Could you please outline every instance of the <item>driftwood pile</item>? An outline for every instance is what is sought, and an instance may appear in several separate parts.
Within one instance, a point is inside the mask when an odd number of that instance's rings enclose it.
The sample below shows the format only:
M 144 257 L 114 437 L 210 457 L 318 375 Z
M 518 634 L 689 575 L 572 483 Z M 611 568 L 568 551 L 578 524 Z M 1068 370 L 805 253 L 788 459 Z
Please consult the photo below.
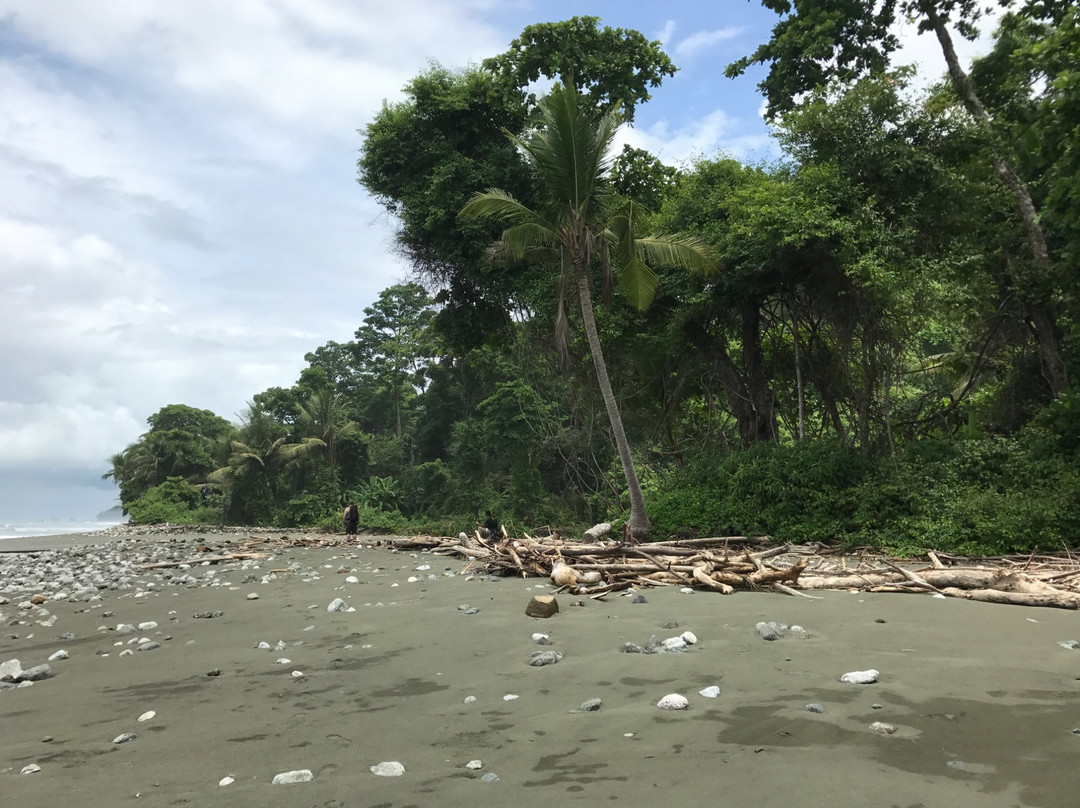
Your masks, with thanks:
M 769 545 L 768 537 L 721 537 L 636 544 L 608 542 L 581 543 L 557 537 L 486 537 L 479 531 L 456 538 L 414 537 L 386 542 L 397 549 L 421 549 L 469 558 L 468 570 L 483 574 L 550 577 L 561 590 L 595 597 L 629 588 L 672 585 L 732 593 L 736 590 L 768 590 L 808 597 L 807 590 L 836 589 L 878 592 L 926 593 L 995 603 L 1080 609 L 1080 560 L 1071 554 L 973 559 L 928 552 L 926 560 L 894 559 L 869 551 L 849 553 L 822 545 Z

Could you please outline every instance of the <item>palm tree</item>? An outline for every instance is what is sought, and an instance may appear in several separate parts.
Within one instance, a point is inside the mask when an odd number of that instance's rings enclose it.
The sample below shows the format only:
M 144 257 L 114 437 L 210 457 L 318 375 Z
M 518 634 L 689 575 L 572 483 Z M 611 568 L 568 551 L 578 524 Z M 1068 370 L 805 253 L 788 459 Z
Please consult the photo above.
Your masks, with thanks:
M 339 445 L 342 440 L 353 437 L 361 431 L 359 425 L 348 417 L 347 402 L 344 396 L 328 388 L 312 393 L 305 405 L 298 405 L 299 423 L 316 437 L 322 441 L 325 446 L 331 472 L 336 477 Z
M 650 524 L 597 332 L 590 290 L 590 271 L 598 259 L 607 279 L 614 269 L 624 293 L 640 310 L 648 306 L 654 295 L 658 278 L 648 265 L 673 265 L 707 273 L 715 266 L 705 247 L 695 238 L 662 236 L 639 238 L 634 230 L 643 209 L 615 195 L 607 178 L 613 139 L 624 118 L 618 108 L 601 114 L 571 88 L 558 86 L 540 103 L 540 125 L 523 139 L 507 133 L 525 155 L 539 181 L 537 209 L 526 207 L 504 191 L 493 189 L 475 195 L 461 212 L 463 216 L 494 219 L 509 225 L 492 251 L 509 257 L 559 261 L 561 266 L 560 291 L 572 280 L 576 285 L 586 337 L 628 488 L 631 507 L 628 535 L 635 540 L 646 535 Z M 560 293 L 556 326 L 562 346 L 566 342 L 567 328 L 564 305 Z

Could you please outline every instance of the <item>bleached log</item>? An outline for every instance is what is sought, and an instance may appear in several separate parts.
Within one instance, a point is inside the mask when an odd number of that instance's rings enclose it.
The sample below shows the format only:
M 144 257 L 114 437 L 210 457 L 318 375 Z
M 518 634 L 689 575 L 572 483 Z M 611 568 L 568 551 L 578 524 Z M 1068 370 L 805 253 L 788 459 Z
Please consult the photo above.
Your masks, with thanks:
M 993 589 L 966 590 L 951 587 L 947 587 L 941 591 L 947 596 L 983 602 L 1016 605 L 1058 608 L 1074 610 L 1080 608 L 1080 597 L 1073 593 L 1059 592 L 1051 594 L 1045 593 L 1012 592 Z

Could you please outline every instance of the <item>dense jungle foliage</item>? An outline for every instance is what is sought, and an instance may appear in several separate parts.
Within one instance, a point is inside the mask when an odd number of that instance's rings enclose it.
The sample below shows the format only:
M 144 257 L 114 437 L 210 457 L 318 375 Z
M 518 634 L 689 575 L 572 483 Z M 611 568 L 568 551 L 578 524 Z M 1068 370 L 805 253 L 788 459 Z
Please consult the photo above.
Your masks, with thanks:
M 385 105 L 362 135 L 358 180 L 399 222 L 398 246 L 414 270 L 414 281 L 389 287 L 365 312 L 352 341 L 316 347 L 294 386 L 255 392 L 240 424 L 188 406 L 171 404 L 149 418 L 149 431 L 110 461 L 123 506 L 134 521 L 339 527 L 342 503 L 355 498 L 368 529 L 458 533 L 491 508 L 512 531 L 635 519 L 651 538 L 761 533 L 784 540 L 989 553 L 1075 545 L 1080 529 L 1080 303 L 1076 296 L 1080 253 L 1080 12 L 1073 4 L 1040 0 L 1010 3 L 989 52 L 966 73 L 950 59 L 950 73 L 924 94 L 909 90 L 911 69 L 891 64 L 893 22 L 903 14 L 939 41 L 948 60 L 954 36 L 973 36 L 980 5 L 972 0 L 896 0 L 829 11 L 825 2 L 764 1 L 781 15 L 770 41 L 727 69 L 732 77 L 759 63 L 767 69 L 761 86 L 784 158 L 751 166 L 720 154 L 677 169 L 631 147 L 583 169 L 560 137 L 599 142 L 676 69 L 657 43 L 587 17 L 528 27 L 506 53 L 461 71 L 432 66 L 407 84 L 404 102 Z M 553 80 L 552 94 L 538 99 L 527 91 L 541 75 Z M 587 191 L 567 201 L 561 181 Z

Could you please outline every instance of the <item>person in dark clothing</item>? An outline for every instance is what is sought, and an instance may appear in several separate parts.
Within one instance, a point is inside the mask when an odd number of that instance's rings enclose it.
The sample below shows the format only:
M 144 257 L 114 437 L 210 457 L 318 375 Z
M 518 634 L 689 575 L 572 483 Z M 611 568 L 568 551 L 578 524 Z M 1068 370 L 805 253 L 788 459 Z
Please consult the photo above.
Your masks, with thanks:
M 491 510 L 486 510 L 486 518 L 483 525 L 488 531 L 490 537 L 497 537 L 501 536 L 501 531 L 499 523 L 493 516 Z
M 358 531 L 359 513 L 358 508 L 355 502 L 350 500 L 343 514 L 343 522 L 347 540 L 351 540 L 355 539 Z

